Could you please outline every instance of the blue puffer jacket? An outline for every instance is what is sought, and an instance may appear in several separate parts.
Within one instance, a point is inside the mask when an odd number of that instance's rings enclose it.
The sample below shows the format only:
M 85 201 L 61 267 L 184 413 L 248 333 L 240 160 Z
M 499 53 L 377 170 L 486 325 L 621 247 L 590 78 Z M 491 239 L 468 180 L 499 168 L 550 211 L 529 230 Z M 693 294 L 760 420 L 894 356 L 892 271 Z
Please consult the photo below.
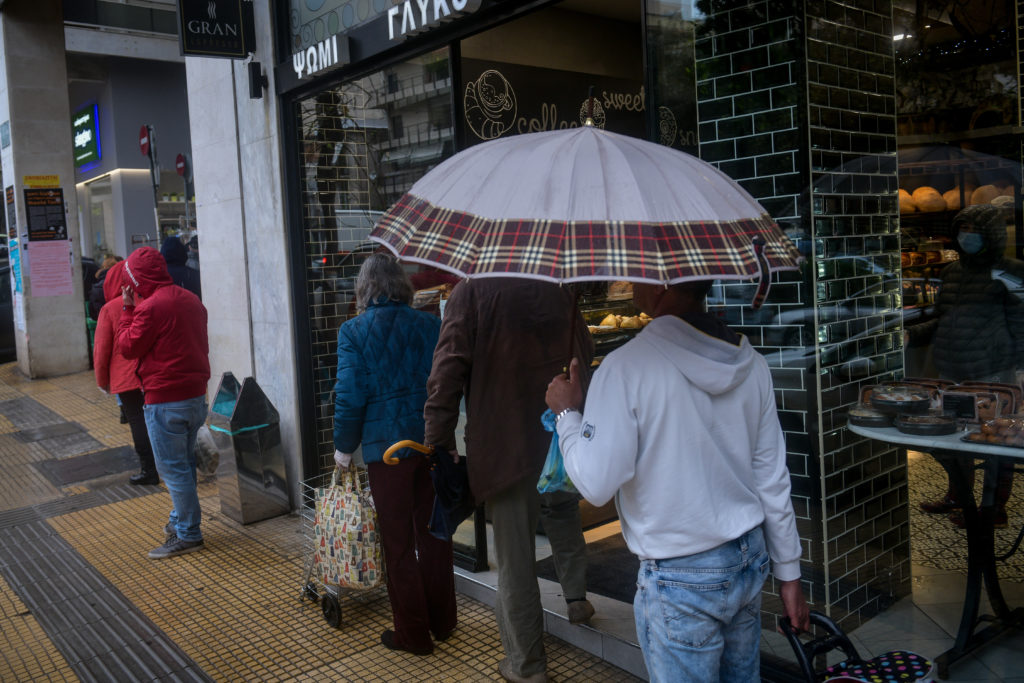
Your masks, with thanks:
M 365 312 L 341 325 L 338 338 L 338 363 L 335 396 L 334 443 L 337 450 L 350 454 L 362 443 L 362 455 L 366 463 L 381 462 L 383 451 L 396 442 L 407 438 L 422 442 L 424 435 L 423 407 L 427 397 L 426 384 L 439 334 L 440 320 L 433 315 L 412 309 L 406 304 L 389 302 L 368 306 Z M 405 448 L 398 456 L 403 458 L 415 452 Z

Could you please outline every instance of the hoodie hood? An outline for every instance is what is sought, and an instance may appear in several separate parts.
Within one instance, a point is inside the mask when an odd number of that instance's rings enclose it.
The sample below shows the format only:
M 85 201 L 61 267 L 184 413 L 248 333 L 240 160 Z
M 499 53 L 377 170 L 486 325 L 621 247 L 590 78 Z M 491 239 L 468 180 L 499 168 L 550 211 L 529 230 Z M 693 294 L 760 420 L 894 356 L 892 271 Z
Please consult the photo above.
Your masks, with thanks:
M 664 315 L 651 321 L 637 338 L 645 340 L 669 360 L 688 381 L 700 389 L 711 395 L 723 394 L 737 387 L 753 371 L 756 353 L 746 337 L 740 336 L 738 344 L 733 344 L 703 332 L 676 316 Z
M 1006 220 L 1000 208 L 989 204 L 976 204 L 965 208 L 955 215 L 952 226 L 956 233 L 967 227 L 980 234 L 984 241 L 984 246 L 981 251 L 975 254 L 961 253 L 960 257 L 966 266 L 974 268 L 987 268 L 1002 260 L 1007 238 L 1006 229 Z
M 108 302 L 121 296 L 121 288 L 126 283 L 125 272 L 124 274 L 125 261 L 120 261 L 106 271 L 103 283 L 104 300 Z
M 166 238 L 163 243 L 160 252 L 168 266 L 185 266 L 187 259 L 187 249 L 178 237 L 172 235 Z
M 173 285 L 173 281 L 168 271 L 166 262 L 160 252 L 151 247 L 146 246 L 138 249 L 131 254 L 125 263 L 124 276 L 135 291 L 143 298 L 148 297 L 159 288 L 164 286 Z

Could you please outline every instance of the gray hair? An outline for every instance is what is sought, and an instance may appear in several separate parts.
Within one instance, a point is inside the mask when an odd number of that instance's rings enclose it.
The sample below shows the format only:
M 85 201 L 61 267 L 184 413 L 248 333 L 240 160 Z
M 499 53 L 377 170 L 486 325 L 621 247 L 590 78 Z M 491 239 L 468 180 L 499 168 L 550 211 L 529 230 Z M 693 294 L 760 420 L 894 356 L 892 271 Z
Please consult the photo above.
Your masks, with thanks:
M 370 304 L 384 301 L 391 301 L 410 304 L 413 298 L 413 287 L 409 278 L 396 258 L 389 254 L 381 253 L 373 253 L 365 260 L 360 269 L 355 285 L 356 307 L 358 313 L 363 313 Z

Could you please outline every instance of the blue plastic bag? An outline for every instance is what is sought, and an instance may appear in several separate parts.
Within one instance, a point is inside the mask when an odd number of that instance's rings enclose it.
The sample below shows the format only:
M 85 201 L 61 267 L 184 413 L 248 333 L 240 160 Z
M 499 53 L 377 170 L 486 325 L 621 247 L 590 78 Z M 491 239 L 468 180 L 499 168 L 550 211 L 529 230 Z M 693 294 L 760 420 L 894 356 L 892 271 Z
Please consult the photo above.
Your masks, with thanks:
M 542 423 L 547 431 L 553 432 L 552 438 L 547 457 L 537 484 L 537 490 L 541 493 L 550 493 L 558 491 L 563 491 L 571 493 L 579 493 L 565 470 L 564 461 L 560 450 L 558 434 L 555 430 L 555 413 L 549 409 L 544 412 L 541 418 Z

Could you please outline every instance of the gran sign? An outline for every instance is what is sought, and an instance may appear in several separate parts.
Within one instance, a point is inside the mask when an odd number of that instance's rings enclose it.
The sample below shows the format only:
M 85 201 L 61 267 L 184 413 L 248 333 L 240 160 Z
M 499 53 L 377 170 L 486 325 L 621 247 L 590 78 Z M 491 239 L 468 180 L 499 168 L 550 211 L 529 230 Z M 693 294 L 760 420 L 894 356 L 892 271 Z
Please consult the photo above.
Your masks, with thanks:
M 74 165 L 80 167 L 99 162 L 101 158 L 101 151 L 99 135 L 98 108 L 97 104 L 91 104 L 76 111 L 72 118 L 72 126 Z
M 406 0 L 402 3 L 394 5 L 387 10 L 388 40 L 402 40 L 409 36 L 418 34 L 435 27 L 450 19 L 476 11 L 481 4 L 481 0 Z
M 244 58 L 255 49 L 250 30 L 251 24 L 252 3 L 241 0 L 178 0 L 179 36 L 182 55 L 215 57 Z

